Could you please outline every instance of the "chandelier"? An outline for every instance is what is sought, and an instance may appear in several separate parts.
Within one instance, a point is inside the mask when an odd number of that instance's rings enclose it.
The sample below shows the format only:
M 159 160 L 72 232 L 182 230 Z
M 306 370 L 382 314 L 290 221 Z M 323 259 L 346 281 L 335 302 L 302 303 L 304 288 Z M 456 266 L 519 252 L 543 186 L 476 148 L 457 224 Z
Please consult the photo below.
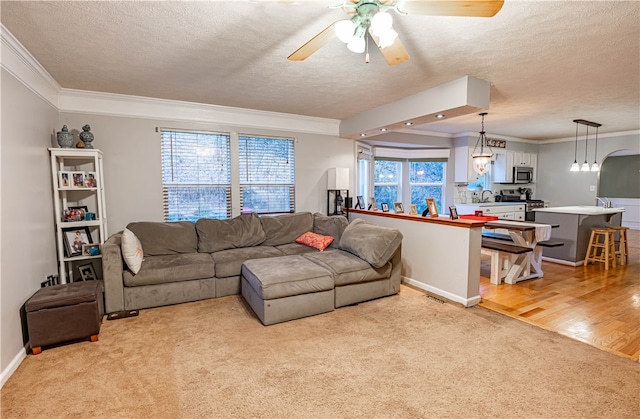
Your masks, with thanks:
M 481 131 L 472 153 L 473 165 L 474 171 L 480 175 L 483 175 L 488 172 L 493 154 L 489 146 L 488 147 L 484 127 L 484 117 L 488 114 L 485 112 L 478 115 L 482 117 L 482 124 Z

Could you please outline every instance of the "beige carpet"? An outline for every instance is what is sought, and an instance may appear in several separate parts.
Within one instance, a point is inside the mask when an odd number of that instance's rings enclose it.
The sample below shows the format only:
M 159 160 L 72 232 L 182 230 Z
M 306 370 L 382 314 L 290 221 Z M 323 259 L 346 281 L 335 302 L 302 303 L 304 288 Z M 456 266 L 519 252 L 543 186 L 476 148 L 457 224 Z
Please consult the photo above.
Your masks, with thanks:
M 637 418 L 640 413 L 640 364 L 559 335 L 478 307 L 469 309 L 433 301 L 419 291 L 403 286 L 400 295 L 344 308 L 326 314 L 267 327 L 262 326 L 239 296 L 140 311 L 140 317 L 103 322 L 99 343 L 82 342 L 44 350 L 40 356 L 29 355 L 1 390 L 1 418 L 101 417 L 106 418 L 227 418 L 242 417 L 265 418 L 357 418 L 399 417 L 406 418 L 453 417 L 474 418 L 501 417 L 532 417 Z

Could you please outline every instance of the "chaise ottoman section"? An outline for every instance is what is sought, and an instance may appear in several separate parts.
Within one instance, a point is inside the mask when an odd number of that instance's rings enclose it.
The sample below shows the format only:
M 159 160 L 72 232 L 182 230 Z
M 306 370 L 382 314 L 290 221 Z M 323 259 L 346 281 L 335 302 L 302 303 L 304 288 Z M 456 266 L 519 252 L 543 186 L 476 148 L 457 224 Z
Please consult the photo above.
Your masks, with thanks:
M 290 255 L 265 259 L 255 259 L 246 261 L 242 267 L 241 291 L 244 298 L 264 325 L 268 325 L 328 312 L 334 310 L 334 283 L 332 272 L 299 255 Z

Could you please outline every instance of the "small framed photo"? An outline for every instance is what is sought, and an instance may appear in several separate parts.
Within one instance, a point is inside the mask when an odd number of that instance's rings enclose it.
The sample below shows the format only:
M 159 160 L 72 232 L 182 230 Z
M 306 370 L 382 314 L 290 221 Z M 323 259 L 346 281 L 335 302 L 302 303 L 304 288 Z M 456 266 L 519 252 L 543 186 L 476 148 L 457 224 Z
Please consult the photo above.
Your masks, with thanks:
M 454 220 L 459 218 L 458 215 L 457 210 L 455 206 L 450 206 L 449 208 L 450 218 Z
M 61 171 L 59 172 L 58 173 L 59 183 L 59 187 L 62 188 L 67 188 L 71 187 L 71 172 L 67 171 Z
M 377 204 L 375 198 L 376 197 L 371 197 L 370 200 L 370 204 L 368 209 L 373 211 L 377 211 L 378 209 Z
M 417 208 L 416 204 L 410 204 L 409 207 L 409 214 L 412 215 L 417 215 Z
M 99 244 L 84 244 L 86 245 L 82 245 L 82 255 L 85 256 L 95 256 L 100 255 L 100 249 Z
M 87 172 L 85 177 L 84 180 L 84 186 L 90 188 L 95 188 L 97 187 L 97 183 L 96 172 Z
M 78 268 L 82 281 L 94 280 L 98 280 L 92 263 L 86 263 L 88 264 L 79 265 Z
M 84 245 L 93 243 L 89 228 L 85 226 L 86 227 L 68 228 L 63 229 L 63 240 L 67 257 L 82 256 L 83 246 Z
M 433 218 L 437 218 L 438 217 L 438 213 L 437 206 L 434 198 L 426 198 L 426 202 L 428 211 L 429 212 L 429 216 Z
M 362 196 L 357 196 L 357 200 L 355 208 L 364 209 L 365 209 L 365 204 L 364 197 Z
M 84 221 L 86 218 L 86 214 L 88 211 L 88 206 L 71 206 L 64 210 L 63 217 L 63 221 L 67 222 L 74 221 Z
M 381 208 L 383 212 L 389 212 L 389 208 L 388 203 L 384 202 L 382 203 L 381 204 Z
M 77 188 L 85 187 L 84 183 L 85 173 L 86 172 L 71 172 L 71 175 L 72 187 Z
M 393 204 L 394 208 L 394 212 L 397 213 L 404 213 L 404 211 L 403 204 L 400 202 L 396 202 Z

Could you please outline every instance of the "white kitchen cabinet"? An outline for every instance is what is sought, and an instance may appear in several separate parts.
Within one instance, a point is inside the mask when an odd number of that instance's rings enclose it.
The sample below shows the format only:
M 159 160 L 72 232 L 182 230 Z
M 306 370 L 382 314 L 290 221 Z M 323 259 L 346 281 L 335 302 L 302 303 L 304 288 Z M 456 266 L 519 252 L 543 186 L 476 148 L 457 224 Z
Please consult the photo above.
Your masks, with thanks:
M 519 204 L 507 205 L 503 204 L 495 205 L 485 205 L 487 204 L 479 206 L 479 209 L 483 211 L 483 215 L 492 215 L 496 216 L 501 219 L 514 220 L 524 221 L 525 215 L 525 204 Z
M 73 266 L 79 262 L 91 263 L 91 259 L 99 259 L 102 255 L 91 252 L 91 245 L 102 244 L 107 237 L 107 222 L 105 202 L 102 151 L 94 149 L 59 148 L 50 148 L 53 193 L 60 283 L 73 282 Z
M 533 180 L 535 183 L 537 168 L 537 154 L 535 153 L 508 151 L 503 154 L 495 154 L 495 162 L 493 166 L 493 183 L 513 183 L 513 168 L 516 166 L 533 167 Z
M 471 155 L 473 151 L 473 147 L 465 146 L 454 147 L 454 182 L 461 183 L 476 182 L 478 179 L 477 173 L 473 170 L 473 164 Z

